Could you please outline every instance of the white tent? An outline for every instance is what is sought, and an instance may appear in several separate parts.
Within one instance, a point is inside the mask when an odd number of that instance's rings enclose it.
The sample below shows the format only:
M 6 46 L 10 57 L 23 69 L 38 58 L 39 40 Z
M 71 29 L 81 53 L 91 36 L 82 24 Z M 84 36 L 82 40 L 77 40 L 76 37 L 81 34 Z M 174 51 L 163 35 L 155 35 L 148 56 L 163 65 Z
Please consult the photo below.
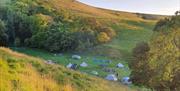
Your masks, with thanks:
M 72 55 L 72 59 L 76 59 L 80 60 L 81 58 L 81 56 L 77 55 Z
M 90 72 L 94 75 L 98 75 L 98 73 L 99 72 L 95 71 Z
M 89 65 L 85 62 L 83 62 L 79 65 L 82 67 L 87 67 Z
M 118 80 L 116 76 L 114 74 L 110 74 L 106 76 L 108 77 L 104 78 L 111 81 L 117 81 Z
M 71 63 L 70 63 L 65 67 L 70 68 L 71 68 L 73 64 Z
M 118 63 L 117 66 L 119 68 L 124 68 L 124 65 L 122 63 Z
M 50 65 L 55 64 L 52 60 L 48 60 L 44 62 L 47 64 L 52 64 Z
M 123 82 L 121 83 L 128 85 L 132 84 L 132 82 L 128 80 L 130 80 L 130 78 L 128 77 L 123 77 L 121 81 Z

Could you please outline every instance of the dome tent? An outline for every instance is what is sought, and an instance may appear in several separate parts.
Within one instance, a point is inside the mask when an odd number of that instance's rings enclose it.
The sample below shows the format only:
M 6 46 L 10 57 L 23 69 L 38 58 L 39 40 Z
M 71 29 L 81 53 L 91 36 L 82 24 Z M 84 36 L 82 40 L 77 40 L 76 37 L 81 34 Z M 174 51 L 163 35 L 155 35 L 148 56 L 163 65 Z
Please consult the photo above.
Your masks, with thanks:
M 94 75 L 98 75 L 98 73 L 99 72 L 95 71 L 90 72 Z
M 85 62 L 83 62 L 79 65 L 82 67 L 87 67 L 89 65 Z
M 72 55 L 72 59 L 75 59 L 80 60 L 81 58 L 81 56 L 77 55 Z
M 70 63 L 65 67 L 70 68 L 74 65 L 71 63 Z
M 129 81 L 130 79 L 130 77 L 123 77 L 121 81 L 122 83 L 126 85 L 129 85 L 133 82 Z
M 124 65 L 122 63 L 118 63 L 117 66 L 117 68 L 124 68 Z
M 44 62 L 47 64 L 48 64 L 52 65 L 55 64 L 52 60 L 48 60 Z
M 118 80 L 116 76 L 114 74 L 110 74 L 108 75 L 107 75 L 105 79 L 108 80 L 113 81 L 117 81 Z
M 76 68 L 77 70 L 79 66 L 76 64 L 69 63 L 66 67 L 70 69 L 76 70 Z

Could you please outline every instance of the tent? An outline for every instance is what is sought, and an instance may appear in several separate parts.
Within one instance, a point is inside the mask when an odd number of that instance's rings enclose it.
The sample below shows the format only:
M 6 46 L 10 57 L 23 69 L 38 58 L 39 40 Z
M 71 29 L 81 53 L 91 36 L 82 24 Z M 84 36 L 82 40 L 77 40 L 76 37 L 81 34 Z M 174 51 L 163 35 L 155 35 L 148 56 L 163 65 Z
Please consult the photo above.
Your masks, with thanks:
M 128 80 L 130 80 L 130 78 L 128 77 L 123 77 L 121 81 L 123 84 L 128 85 L 132 84 L 132 82 Z
M 44 62 L 47 64 L 52 64 L 50 65 L 55 64 L 52 60 L 48 60 Z
M 76 64 L 69 63 L 66 67 L 70 69 L 76 70 L 76 68 L 77 70 L 79 66 Z
M 110 75 L 106 75 L 108 76 L 104 79 L 112 81 L 117 81 L 118 80 L 116 76 L 113 74 L 108 74 Z
M 77 55 L 72 55 L 72 59 L 75 59 L 80 60 L 81 58 L 81 56 Z
M 82 67 L 87 67 L 89 65 L 85 62 L 83 62 L 79 65 Z
M 74 65 L 71 63 L 70 63 L 65 67 L 70 68 Z
M 119 68 L 124 68 L 124 65 L 122 63 L 118 63 L 117 66 Z
M 99 72 L 95 71 L 90 72 L 94 75 L 98 75 L 98 73 Z

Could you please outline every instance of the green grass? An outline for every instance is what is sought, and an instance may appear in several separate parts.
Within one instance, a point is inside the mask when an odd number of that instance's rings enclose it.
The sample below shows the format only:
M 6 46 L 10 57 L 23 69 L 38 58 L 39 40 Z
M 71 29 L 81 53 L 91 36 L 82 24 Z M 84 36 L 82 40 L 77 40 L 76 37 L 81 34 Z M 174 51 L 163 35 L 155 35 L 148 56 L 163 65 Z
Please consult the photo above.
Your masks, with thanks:
M 111 27 L 117 32 L 117 36 L 110 42 L 96 47 L 90 51 L 88 51 L 78 54 L 83 57 L 82 58 L 81 60 L 74 60 L 70 57 L 74 54 L 72 53 L 61 53 L 64 55 L 60 56 L 55 56 L 54 53 L 52 53 L 42 50 L 38 49 L 24 48 L 11 48 L 14 50 L 23 53 L 33 56 L 41 58 L 47 60 L 52 60 L 58 64 L 65 66 L 69 63 L 74 63 L 79 64 L 83 62 L 89 63 L 88 64 L 89 66 L 85 68 L 80 67 L 79 71 L 83 72 L 84 73 L 92 75 L 91 73 L 92 71 L 96 71 L 99 73 L 99 77 L 104 78 L 107 74 L 111 74 L 110 73 L 104 72 L 98 65 L 103 63 L 95 63 L 93 60 L 94 56 L 96 59 L 103 60 L 112 60 L 112 64 L 108 64 L 108 68 L 112 68 L 116 70 L 118 74 L 120 74 L 118 78 L 120 79 L 125 76 L 129 76 L 131 72 L 131 71 L 128 66 L 128 63 L 132 57 L 131 58 L 131 53 L 132 49 L 136 46 L 136 44 L 143 41 L 148 42 L 148 41 L 151 37 L 153 33 L 152 29 L 153 29 L 155 22 L 153 21 L 132 21 L 122 20 L 124 21 L 120 21 L 117 25 L 111 24 Z M 115 67 L 119 62 L 124 64 L 125 66 L 125 68 L 123 69 L 119 69 Z
M 121 25 L 114 25 L 112 26 L 116 31 L 118 34 L 116 38 L 111 42 L 105 45 L 116 49 L 122 50 L 127 52 L 131 52 L 132 50 L 138 42 L 147 41 L 150 39 L 153 32 L 152 30 L 154 26 L 155 23 L 153 22 L 145 22 L 129 21 L 125 21 L 126 24 L 128 24 L 128 26 L 132 26 L 132 28 L 125 27 Z M 124 22 L 119 22 L 122 23 Z M 136 28 L 133 28 L 134 27 Z
M 91 55 L 82 55 L 81 54 L 82 58 L 81 60 L 75 60 L 70 57 L 74 54 L 68 53 L 63 53 L 63 55 L 61 56 L 55 56 L 54 53 L 49 53 L 49 52 L 37 49 L 25 48 L 12 48 L 13 50 L 23 53 L 33 56 L 45 59 L 46 60 L 52 60 L 57 63 L 65 66 L 69 63 L 73 63 L 80 64 L 83 62 L 84 62 L 88 63 L 88 67 L 86 68 L 82 68 L 81 66 L 79 70 L 82 72 L 85 72 L 91 74 L 92 71 L 98 71 L 99 75 L 99 76 L 104 78 L 108 73 L 109 75 L 109 73 L 102 71 L 100 67 L 99 68 L 99 64 L 105 64 L 103 63 L 97 63 L 93 61 L 93 59 L 95 56 Z M 113 60 L 109 58 L 101 56 L 96 56 L 96 58 L 96 59 L 101 60 L 112 60 L 112 63 L 107 66 L 110 68 L 115 68 L 120 75 L 121 73 L 120 78 L 122 78 L 124 76 L 128 76 L 130 74 L 130 70 L 129 70 L 127 62 L 123 61 L 115 60 Z M 120 63 L 119 62 L 123 63 L 126 67 L 126 69 L 118 69 L 116 68 L 116 64 Z
M 112 89 L 115 91 L 136 91 L 136 89 L 132 89 L 126 86 L 120 84 L 116 82 L 112 82 L 104 80 L 100 78 L 95 77 L 80 73 L 80 72 L 67 69 L 59 65 L 49 65 L 44 63 L 43 60 L 29 56 L 15 52 L 14 52 L 9 49 L 0 47 L 0 82 L 4 84 L 0 84 L 0 91 L 51 91 L 112 91 Z
M 93 58 L 95 57 L 100 60 L 112 60 L 112 63 L 107 65 L 109 68 L 113 68 L 116 69 L 119 74 L 119 79 L 120 79 L 125 76 L 129 76 L 131 72 L 131 71 L 128 67 L 128 63 L 132 57 L 131 54 L 132 49 L 135 47 L 138 42 L 146 41 L 146 42 L 150 39 L 153 32 L 152 30 L 155 23 L 155 21 L 150 21 L 144 20 L 139 17 L 136 16 L 136 14 L 121 12 L 115 12 L 118 14 L 114 14 L 115 11 L 110 11 L 93 8 L 89 6 L 84 6 L 84 4 L 81 4 L 77 2 L 72 2 L 72 0 L 65 0 L 65 2 L 60 0 L 50 0 L 47 2 L 42 2 L 46 7 L 50 7 L 58 9 L 62 9 L 61 8 L 66 10 L 66 8 L 71 9 L 69 10 L 73 12 L 73 14 L 83 17 L 95 17 L 98 21 L 98 17 L 102 17 L 99 19 L 102 23 L 103 22 L 113 28 L 117 32 L 117 36 L 110 42 L 106 44 L 100 45 L 96 47 L 91 49 L 91 51 L 86 51 L 82 53 L 78 54 L 83 57 L 82 58 L 81 60 L 75 60 L 71 59 L 71 57 L 73 53 L 65 53 L 64 52 L 62 56 L 56 56 L 52 53 L 42 50 L 38 49 L 24 48 L 17 48 L 13 47 L 12 49 L 19 52 L 43 59 L 45 59 L 40 61 L 48 60 L 52 60 L 58 64 L 65 66 L 69 63 L 74 63 L 79 64 L 83 62 L 84 61 L 88 63 L 90 65 L 86 68 L 84 68 L 80 67 L 79 71 L 84 72 L 91 75 L 91 71 L 98 71 L 99 75 L 99 77 L 104 78 L 108 73 L 103 71 L 98 65 L 102 63 L 97 63 L 93 62 Z M 85 87 L 83 86 L 88 85 L 88 81 L 83 79 L 86 79 L 86 75 L 82 80 L 77 76 L 81 76 L 80 72 L 74 77 L 71 72 L 70 72 L 66 70 L 65 71 L 64 73 L 60 72 L 59 71 L 60 77 L 56 79 L 56 80 L 64 82 L 64 80 L 59 78 L 61 77 L 63 78 L 68 75 L 70 75 L 70 78 L 76 78 L 72 80 L 80 87 Z M 115 67 L 119 62 L 124 64 L 125 65 L 125 69 L 118 69 Z M 45 70 L 45 72 L 50 69 L 46 67 L 42 69 Z M 113 24 L 114 20 L 118 24 Z M 73 5 L 73 10 L 72 7 L 68 7 L 66 6 L 70 6 Z M 87 84 L 83 84 L 84 81 Z M 145 91 L 147 90 L 143 90 L 141 91 Z M 76 12 L 79 11 L 81 12 Z M 14 66 L 13 64 L 12 67 Z
M 17 51 L 23 53 L 33 56 L 41 58 L 47 60 L 52 60 L 58 64 L 65 66 L 69 63 L 74 63 L 79 64 L 83 62 L 84 62 L 88 63 L 88 67 L 84 68 L 80 67 L 79 71 L 83 72 L 84 73 L 92 75 L 91 73 L 92 71 L 96 71 L 99 73 L 99 77 L 100 77 L 104 78 L 107 74 L 111 74 L 103 71 L 102 68 L 99 67 L 99 64 L 104 64 L 102 63 L 95 63 L 93 60 L 94 56 L 96 59 L 103 60 L 112 60 L 112 64 L 108 64 L 108 68 L 112 68 L 116 70 L 118 74 L 120 74 L 118 78 L 120 79 L 125 76 L 129 76 L 131 72 L 131 71 L 128 67 L 128 63 L 131 58 L 131 52 L 132 50 L 138 42 L 145 41 L 147 42 L 150 39 L 153 32 L 152 30 L 155 23 L 153 22 L 147 22 L 127 21 L 120 21 L 120 23 L 129 24 L 127 25 L 131 27 L 126 27 L 119 25 L 112 25 L 112 29 L 113 27 L 115 29 L 117 33 L 117 37 L 112 41 L 109 43 L 96 47 L 97 48 L 92 51 L 88 51 L 83 53 L 78 54 L 83 57 L 82 58 L 81 60 L 74 60 L 70 57 L 74 54 L 72 53 L 61 53 L 64 55 L 60 56 L 55 56 L 54 53 L 52 53 L 42 50 L 38 49 L 24 48 L 12 48 L 12 49 Z M 120 63 L 119 62 L 124 64 L 125 66 L 125 68 L 124 69 L 120 69 L 116 68 L 116 64 Z M 115 59 L 111 56 L 115 56 L 116 55 Z M 111 52 L 113 54 L 107 54 Z

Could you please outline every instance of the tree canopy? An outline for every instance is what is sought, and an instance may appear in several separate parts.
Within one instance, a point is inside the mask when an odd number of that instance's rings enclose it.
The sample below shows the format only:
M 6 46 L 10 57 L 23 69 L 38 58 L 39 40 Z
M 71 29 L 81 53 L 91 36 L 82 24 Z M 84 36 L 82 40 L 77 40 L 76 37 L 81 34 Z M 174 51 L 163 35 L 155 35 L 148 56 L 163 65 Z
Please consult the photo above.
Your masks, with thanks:
M 99 44 L 107 42 L 115 36 L 115 34 L 114 30 L 106 26 L 101 24 L 97 19 L 89 17 L 81 17 L 77 15 L 72 14 L 68 9 L 64 9 L 64 8 L 57 9 L 53 7 L 45 1 L 37 0 L 14 0 L 10 2 L 5 6 L 0 6 L 0 13 L 1 11 L 0 19 L 8 25 L 4 26 L 4 24 L 1 28 L 1 32 L 5 32 L 2 36 L 1 34 L 0 40 L 7 41 L 2 45 L 11 46 L 25 46 L 29 47 L 45 49 L 46 50 L 55 52 L 56 51 L 80 50 L 86 48 L 92 47 L 98 44 Z M 3 28 L 5 28 L 6 32 L 5 31 Z M 103 35 L 102 37 L 102 33 L 103 31 Z M 101 39 L 101 41 L 98 40 Z
M 131 74 L 133 82 L 139 85 L 144 85 L 157 90 L 160 91 L 179 91 L 180 89 L 180 75 L 179 77 L 180 69 L 180 16 L 172 16 L 174 17 L 168 19 L 162 20 L 161 21 L 157 23 L 155 30 L 154 28 L 155 33 L 154 37 L 152 39 L 149 44 L 142 44 L 144 43 L 139 44 L 135 49 L 134 47 L 133 57 L 134 57 L 132 61 L 130 66 L 132 69 L 132 74 Z

